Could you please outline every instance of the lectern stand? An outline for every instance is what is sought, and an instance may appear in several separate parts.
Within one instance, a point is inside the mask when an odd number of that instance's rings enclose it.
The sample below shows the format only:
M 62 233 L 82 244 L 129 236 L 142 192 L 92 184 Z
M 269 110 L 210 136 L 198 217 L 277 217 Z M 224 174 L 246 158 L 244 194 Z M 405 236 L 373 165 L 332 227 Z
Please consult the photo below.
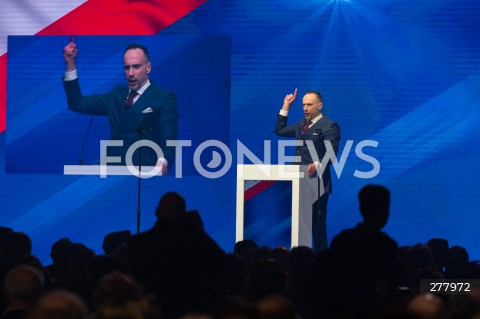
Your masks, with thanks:
M 303 165 L 272 165 L 262 164 L 260 165 L 253 164 L 249 165 L 237 165 L 237 182 L 236 205 L 236 242 L 240 241 L 244 239 L 244 189 L 246 180 L 250 180 L 261 181 L 265 180 L 286 181 L 292 181 L 291 223 L 291 247 L 300 246 L 305 246 L 312 247 L 312 206 L 318 198 L 318 178 L 309 178 L 307 172 L 307 166 Z M 323 183 L 320 183 L 320 195 L 324 193 Z

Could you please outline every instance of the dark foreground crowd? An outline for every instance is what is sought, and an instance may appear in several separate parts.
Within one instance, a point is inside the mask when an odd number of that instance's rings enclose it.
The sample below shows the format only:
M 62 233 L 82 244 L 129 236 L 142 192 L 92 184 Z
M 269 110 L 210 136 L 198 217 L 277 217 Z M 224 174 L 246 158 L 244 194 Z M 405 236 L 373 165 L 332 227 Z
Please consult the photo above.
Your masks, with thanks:
M 434 283 L 446 279 L 458 282 L 472 282 L 480 277 L 480 266 L 470 259 L 466 250 L 458 246 L 450 247 L 447 240 L 436 238 L 425 243 L 399 248 L 396 241 L 380 230 L 387 224 L 391 193 L 380 185 L 368 185 L 359 191 L 359 206 L 363 222 L 336 235 L 327 250 L 315 255 L 310 247 L 260 247 L 253 241 L 245 240 L 235 244 L 233 253 L 225 253 L 204 230 L 198 211 L 186 211 L 186 203 L 178 193 L 168 193 L 161 198 L 156 212 L 157 220 L 151 230 L 132 236 L 129 231 L 118 231 L 105 236 L 103 246 L 105 254 L 97 255 L 85 245 L 63 238 L 54 243 L 51 249 L 52 264 L 43 266 L 31 252 L 31 241 L 27 234 L 0 226 L 0 274 L 3 285 L 0 307 L 1 318 L 52 319 L 190 319 L 234 319 L 403 318 L 436 319 L 463 318 L 480 319 L 480 291 L 472 286 L 470 291 L 458 294 L 430 293 L 420 282 L 427 279 Z

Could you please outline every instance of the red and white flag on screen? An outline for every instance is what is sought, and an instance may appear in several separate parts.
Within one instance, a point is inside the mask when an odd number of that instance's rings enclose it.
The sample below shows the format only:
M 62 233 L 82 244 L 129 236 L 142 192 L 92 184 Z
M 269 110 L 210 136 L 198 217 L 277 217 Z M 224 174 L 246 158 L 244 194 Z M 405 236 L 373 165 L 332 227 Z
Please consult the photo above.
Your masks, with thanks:
M 0 134 L 6 130 L 6 110 L 7 58 L 8 52 L 7 39 L 9 35 L 147 35 L 154 35 L 191 12 L 206 2 L 208 0 L 138 0 L 134 1 L 130 0 L 26 0 L 22 1 L 14 0 L 1 0 L 0 5 Z

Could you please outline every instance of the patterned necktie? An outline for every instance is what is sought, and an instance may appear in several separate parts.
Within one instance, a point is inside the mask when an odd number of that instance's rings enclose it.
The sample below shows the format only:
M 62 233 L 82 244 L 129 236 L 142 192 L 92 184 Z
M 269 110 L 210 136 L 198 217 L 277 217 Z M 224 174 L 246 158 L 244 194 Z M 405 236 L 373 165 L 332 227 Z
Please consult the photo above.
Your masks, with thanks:
M 124 104 L 127 108 L 132 106 L 133 104 L 133 102 L 134 98 L 139 94 L 135 91 L 130 91 L 130 92 L 127 97 L 124 101 Z
M 308 131 L 309 127 L 313 122 L 310 120 L 308 120 L 302 128 L 302 132 L 304 133 Z

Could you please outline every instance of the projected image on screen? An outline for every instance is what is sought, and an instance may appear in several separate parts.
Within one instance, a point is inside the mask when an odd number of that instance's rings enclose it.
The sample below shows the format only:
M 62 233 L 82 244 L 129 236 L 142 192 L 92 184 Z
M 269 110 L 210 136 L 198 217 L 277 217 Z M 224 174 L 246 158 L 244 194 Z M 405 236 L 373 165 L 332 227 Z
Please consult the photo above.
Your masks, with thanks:
M 5 173 L 63 173 L 64 165 L 98 165 L 101 159 L 100 140 L 107 140 L 114 136 L 127 136 L 121 130 L 133 129 L 130 142 L 125 138 L 126 145 L 141 139 L 149 139 L 155 130 L 154 121 L 158 121 L 161 131 L 169 121 L 163 123 L 153 116 L 157 112 L 154 101 L 140 109 L 99 111 L 94 115 L 77 113 L 68 109 L 66 96 L 62 81 L 66 69 L 63 53 L 64 47 L 71 41 L 72 37 L 11 36 L 9 40 L 7 120 L 8 130 L 6 140 Z M 128 94 L 127 80 L 124 71 L 124 51 L 131 42 L 148 47 L 151 63 L 148 77 L 153 85 L 166 94 L 159 99 L 167 100 L 176 99 L 178 106 L 178 139 L 191 141 L 192 148 L 184 147 L 182 151 L 182 174 L 195 174 L 192 160 L 195 146 L 206 140 L 216 140 L 229 144 L 229 119 L 230 87 L 230 38 L 219 36 L 199 37 L 187 36 L 115 37 L 96 36 L 86 37 L 79 36 L 74 38 L 78 49 L 76 61 L 78 80 L 83 96 L 105 97 L 105 93 L 116 92 L 122 109 Z M 142 163 L 154 149 L 143 147 L 144 151 Z M 166 110 L 159 110 L 160 116 L 168 116 Z M 135 152 L 131 160 L 138 160 Z M 133 121 L 128 115 L 128 111 L 132 112 Z M 113 146 L 113 155 L 118 155 Z

